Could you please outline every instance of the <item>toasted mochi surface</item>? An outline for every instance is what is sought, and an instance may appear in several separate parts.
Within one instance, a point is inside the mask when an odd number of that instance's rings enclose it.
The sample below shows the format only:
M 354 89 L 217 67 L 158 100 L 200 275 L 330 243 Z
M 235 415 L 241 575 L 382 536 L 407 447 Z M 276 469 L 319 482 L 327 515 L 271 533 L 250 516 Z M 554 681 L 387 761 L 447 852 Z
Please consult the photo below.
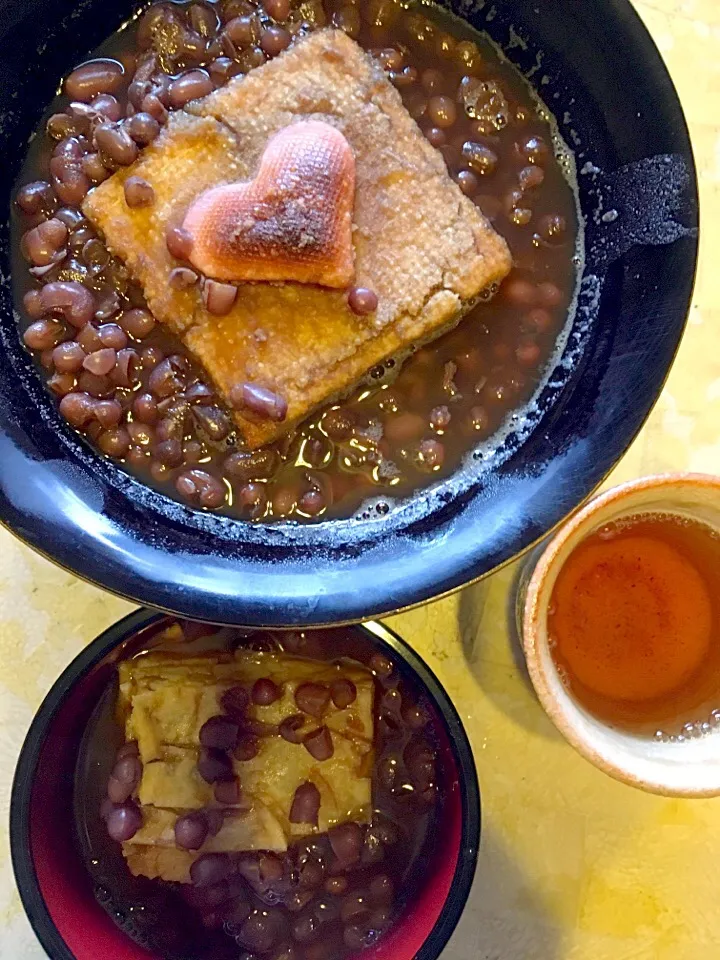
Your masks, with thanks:
M 379 65 L 340 30 L 327 29 L 311 34 L 268 63 L 172 115 L 162 133 L 132 166 L 118 171 L 87 196 L 83 211 L 102 232 L 111 251 L 123 259 L 142 288 L 155 317 L 179 335 L 203 365 L 226 401 L 238 384 L 255 383 L 279 395 L 288 404 L 285 419 L 277 422 L 239 408 L 233 415 L 245 443 L 253 449 L 273 441 L 325 403 L 346 395 L 373 367 L 437 337 L 458 322 L 464 309 L 483 291 L 502 281 L 512 267 L 508 246 L 449 176 L 442 156 L 429 145 Z M 377 311 L 360 317 L 348 307 L 346 290 L 299 282 L 243 282 L 231 311 L 220 318 L 206 311 L 198 286 L 176 291 L 167 282 L 177 262 L 166 249 L 166 228 L 181 225 L 194 201 L 210 188 L 254 179 L 270 139 L 291 124 L 317 120 L 340 131 L 353 151 L 355 163 L 355 192 L 352 219 L 354 270 L 352 285 L 372 289 L 378 297 Z M 151 207 L 129 209 L 124 200 L 123 181 L 134 174 L 151 183 L 156 199 Z
M 190 263 L 206 276 L 223 280 L 291 280 L 344 289 L 352 281 L 354 270 L 352 232 L 355 174 L 352 149 L 340 131 L 323 121 L 312 120 L 290 124 L 272 136 L 261 158 L 258 171 L 252 180 L 218 186 L 204 192 L 190 206 L 182 225 L 192 239 Z
M 143 825 L 132 839 L 123 844 L 123 854 L 133 874 L 188 883 L 190 866 L 202 853 L 264 850 L 285 851 L 292 840 L 348 820 L 368 823 L 372 814 L 373 720 L 374 685 L 371 673 L 359 665 L 316 662 L 280 653 L 266 653 L 240 649 L 234 653 L 181 657 L 158 652 L 121 663 L 119 708 L 127 740 L 136 740 L 144 771 L 134 797 L 143 814 Z M 197 773 L 200 729 L 209 718 L 222 713 L 221 700 L 225 691 L 238 684 L 249 688 L 260 678 L 271 678 L 282 691 L 276 702 L 263 706 L 251 703 L 245 716 L 261 723 L 258 754 L 250 760 L 233 760 L 234 771 L 242 785 L 239 803 L 225 807 L 224 823 L 216 836 L 208 838 L 200 851 L 187 851 L 175 845 L 174 826 L 178 817 L 194 810 L 221 806 L 215 801 L 213 788 Z M 308 718 L 307 731 L 326 725 L 333 743 L 333 757 L 318 762 L 302 744 L 290 743 L 278 734 L 278 724 L 286 717 L 300 713 L 294 694 L 303 683 L 329 684 L 338 679 L 351 680 L 358 694 L 350 707 L 339 709 L 330 701 L 322 719 Z M 317 786 L 320 796 L 317 827 L 289 820 L 295 790 L 307 781 Z

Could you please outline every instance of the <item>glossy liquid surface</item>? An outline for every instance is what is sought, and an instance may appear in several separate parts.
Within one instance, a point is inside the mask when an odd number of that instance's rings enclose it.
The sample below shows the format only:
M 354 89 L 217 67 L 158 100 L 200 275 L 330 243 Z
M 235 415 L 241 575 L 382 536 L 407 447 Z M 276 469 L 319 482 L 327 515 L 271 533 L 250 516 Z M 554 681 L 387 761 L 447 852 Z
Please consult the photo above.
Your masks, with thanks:
M 572 694 L 593 713 L 612 724 L 663 737 L 708 733 L 715 720 L 714 709 L 720 705 L 720 534 L 705 524 L 669 514 L 654 514 L 623 518 L 593 533 L 574 550 L 560 572 L 553 591 L 548 618 L 548 629 L 555 661 Z

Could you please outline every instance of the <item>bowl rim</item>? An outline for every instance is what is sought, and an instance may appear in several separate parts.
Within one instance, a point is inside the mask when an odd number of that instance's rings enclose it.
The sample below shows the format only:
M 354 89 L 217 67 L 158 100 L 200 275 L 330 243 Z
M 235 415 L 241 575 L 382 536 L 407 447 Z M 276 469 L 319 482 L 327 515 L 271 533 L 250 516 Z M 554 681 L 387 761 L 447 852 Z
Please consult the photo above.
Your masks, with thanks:
M 45 735 L 75 684 L 122 642 L 140 630 L 166 618 L 168 614 L 147 608 L 139 608 L 109 626 L 74 658 L 51 687 L 34 716 L 22 746 L 12 782 L 9 823 L 12 867 L 24 911 L 37 938 L 51 960 L 75 960 L 51 917 L 41 893 L 31 853 L 30 836 L 30 812 L 33 787 Z M 428 936 L 412 960 L 437 960 L 458 924 L 471 890 L 478 860 L 482 815 L 478 777 L 471 745 L 459 715 L 447 692 L 430 667 L 406 641 L 383 623 L 369 621 L 353 625 L 368 633 L 373 640 L 389 647 L 418 678 L 438 710 L 446 731 L 453 758 L 457 766 L 461 808 L 461 833 L 457 861 L 445 904 Z
M 331 523 L 312 525 L 321 532 L 314 538 L 291 541 L 289 524 L 265 525 L 262 542 L 245 531 L 236 540 L 217 538 L 211 515 L 191 511 L 209 524 L 201 530 L 175 521 L 132 502 L 140 483 L 128 478 L 127 491 L 110 493 L 102 513 L 103 531 L 95 532 L 78 523 L 35 514 L 32 497 L 10 479 L 11 472 L 36 467 L 25 445 L 38 452 L 30 440 L 9 429 L 0 409 L 0 449 L 6 440 L 10 457 L 0 453 L 0 523 L 43 555 L 70 572 L 121 597 L 194 619 L 217 622 L 223 609 L 228 623 L 238 623 L 243 606 L 253 626 L 311 626 L 350 623 L 417 607 L 432 598 L 446 596 L 495 572 L 540 542 L 597 489 L 636 436 L 657 401 L 678 350 L 687 321 L 698 257 L 697 235 L 691 230 L 684 241 L 679 299 L 669 312 L 673 319 L 669 349 L 632 414 L 621 421 L 593 425 L 616 429 L 579 464 L 565 465 L 556 487 L 547 470 L 541 476 L 543 492 L 551 491 L 548 505 L 528 516 L 509 509 L 508 477 L 503 473 L 500 484 L 505 496 L 496 510 L 483 490 L 501 475 L 501 469 L 478 479 L 478 485 L 446 505 L 441 482 L 430 513 L 397 526 L 398 551 L 382 550 L 382 542 L 394 531 L 369 520 L 367 539 L 343 539 L 335 550 Z M 689 198 L 698 205 L 697 173 L 686 120 L 674 83 L 641 17 L 626 0 L 601 0 L 626 42 L 659 84 L 665 111 L 672 118 L 673 144 L 687 166 Z M 104 476 L 106 464 L 96 455 L 71 465 L 88 470 L 88 506 L 100 513 L 92 497 L 103 499 L 111 485 Z M 285 586 L 267 585 L 267 567 L 284 564 L 287 555 Z M 501 531 L 490 536 L 488 517 L 494 513 Z M 247 580 L 247 594 L 243 598 L 235 584 L 240 578 Z M 412 497 L 412 503 L 422 503 L 424 490 Z M 184 575 L 194 562 L 194 576 Z M 164 568 L 165 577 L 152 573 Z M 672 252 L 661 256 L 672 262 Z M 184 590 L 173 588 L 182 581 Z
M 540 623 L 547 615 L 547 603 L 542 603 L 540 598 L 548 578 L 563 565 L 558 558 L 561 551 L 572 541 L 576 546 L 583 540 L 574 538 L 589 520 L 600 520 L 608 508 L 628 500 L 636 493 L 656 490 L 709 489 L 715 492 L 720 500 L 720 476 L 695 472 L 671 472 L 638 477 L 614 486 L 593 498 L 572 516 L 550 539 L 540 555 L 527 583 L 522 616 L 522 643 L 529 675 L 541 705 L 557 729 L 578 753 L 604 773 L 625 784 L 655 795 L 679 798 L 710 798 L 720 796 L 720 780 L 716 787 L 670 787 L 660 779 L 641 778 L 623 765 L 614 763 L 596 751 L 566 718 L 564 709 L 552 692 L 548 680 L 548 672 L 539 653 L 543 643 L 540 639 Z

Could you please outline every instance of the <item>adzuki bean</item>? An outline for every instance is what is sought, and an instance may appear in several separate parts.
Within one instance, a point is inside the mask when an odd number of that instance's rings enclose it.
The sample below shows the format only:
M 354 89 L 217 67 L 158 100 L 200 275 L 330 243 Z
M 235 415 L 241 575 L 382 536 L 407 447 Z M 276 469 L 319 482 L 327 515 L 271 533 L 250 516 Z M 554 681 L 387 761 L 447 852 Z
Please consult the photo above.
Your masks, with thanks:
M 89 61 L 75 69 L 67 78 L 65 82 L 65 93 L 73 100 L 89 102 L 101 94 L 111 94 L 117 92 L 123 84 L 124 70 L 119 62 L 108 59 L 99 59 Z

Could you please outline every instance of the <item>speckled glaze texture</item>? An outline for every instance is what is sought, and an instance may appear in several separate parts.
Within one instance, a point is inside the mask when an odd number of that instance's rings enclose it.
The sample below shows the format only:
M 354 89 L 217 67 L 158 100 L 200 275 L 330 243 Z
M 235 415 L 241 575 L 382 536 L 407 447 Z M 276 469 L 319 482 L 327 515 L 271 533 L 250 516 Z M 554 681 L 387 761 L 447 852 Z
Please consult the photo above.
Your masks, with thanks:
M 717 882 L 720 853 L 720 801 L 670 800 L 644 794 L 610 779 L 577 755 L 557 732 L 537 702 L 522 666 L 522 654 L 511 625 L 517 564 L 462 593 L 390 619 L 389 624 L 414 644 L 455 700 L 475 751 L 483 797 L 483 839 L 476 883 L 462 920 L 442 960 L 716 960 L 720 938 Z M 716 0 L 637 0 L 636 6 L 665 57 L 679 90 L 690 125 L 699 171 L 703 220 L 700 268 L 688 330 L 669 380 L 651 418 L 606 485 L 654 472 L 692 470 L 720 473 L 720 354 L 716 343 L 720 320 L 720 274 L 716 266 L 720 238 L 720 6 Z M 59 672 L 86 643 L 132 607 L 49 565 L 6 533 L 0 533 L 0 806 L 5 825 L 13 765 L 33 713 Z M 0 830 L 0 959 L 41 960 L 44 956 L 23 916 L 13 884 L 7 835 Z

